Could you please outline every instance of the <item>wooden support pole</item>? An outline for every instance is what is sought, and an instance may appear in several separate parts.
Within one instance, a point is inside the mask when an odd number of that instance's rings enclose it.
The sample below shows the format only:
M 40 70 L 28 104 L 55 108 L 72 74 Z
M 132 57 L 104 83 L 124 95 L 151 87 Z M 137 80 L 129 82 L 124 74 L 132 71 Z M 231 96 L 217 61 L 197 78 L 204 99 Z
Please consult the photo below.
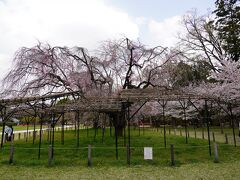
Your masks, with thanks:
M 87 138 L 89 135 L 89 129 L 87 124 Z M 110 128 L 110 130 L 111 130 L 111 129 Z
M 13 140 L 12 141 L 10 148 L 10 153 L 9 160 L 9 164 L 12 164 L 13 162 L 14 149 Z
M 105 132 L 105 127 L 102 127 L 102 144 L 104 142 Z
M 224 125 L 224 123 L 220 123 L 221 130 L 221 134 L 224 134 L 224 129 L 223 131 Z
M 187 122 L 186 113 L 185 100 L 184 102 L 184 107 L 183 108 L 184 112 L 184 116 L 185 128 L 185 139 L 187 145 L 188 143 L 188 136 L 187 132 L 188 132 L 187 126 Z
M 225 144 L 228 144 L 228 136 L 226 132 L 225 135 Z
M 128 164 L 130 165 L 130 157 L 131 159 L 130 154 L 131 140 L 131 136 L 130 132 L 131 134 L 130 127 L 130 104 L 128 99 L 127 115 L 127 119 L 128 129 L 128 157 L 129 155 L 128 159 L 129 157 L 128 162 L 129 160 Z
M 162 114 L 163 116 L 164 130 L 164 145 L 166 149 L 166 126 L 165 122 L 166 124 L 165 119 L 165 105 L 166 105 L 164 101 L 163 102 L 162 108 L 163 112 Z
M 194 138 L 196 139 L 197 138 L 196 127 L 194 127 Z
M 219 162 L 218 153 L 218 147 L 216 143 L 214 143 L 214 162 L 217 163 Z
M 141 132 L 140 125 L 140 120 L 138 120 L 138 135 L 139 137 Z
M 24 132 L 24 138 L 27 142 L 26 137 L 26 132 Z
M 174 145 L 172 144 L 170 145 L 171 157 L 171 166 L 174 166 L 175 165 L 174 152 Z
M 209 122 L 210 124 L 209 119 L 210 119 L 209 114 L 207 103 L 207 100 L 205 100 L 205 121 L 207 124 L 208 138 L 209 153 L 210 157 L 212 153 L 211 152 L 211 144 L 210 135 Z
M 62 116 L 61 129 L 61 144 L 64 145 L 64 127 L 65 119 L 65 115 L 63 112 Z
M 204 134 L 204 126 L 202 129 L 202 139 L 205 139 Z
M 213 142 L 215 142 L 215 136 L 214 132 L 212 132 Z
M 117 133 L 118 129 L 116 125 L 115 130 L 115 142 L 116 154 L 116 158 L 118 161 L 118 131 Z
M 110 117 L 110 137 L 112 137 L 112 122 Z
M 88 167 L 91 167 L 92 165 L 92 156 L 91 149 L 91 145 L 88 145 Z
M 26 118 L 28 118 L 27 122 L 28 120 L 27 124 L 27 128 L 26 137 L 26 143 L 28 140 L 29 133 L 28 135 L 29 131 L 29 117 Z
M 126 150 L 127 154 L 126 152 L 127 158 L 127 164 L 130 165 L 130 148 L 128 144 L 126 146 Z
M 53 128 L 52 128 L 52 156 L 54 156 L 54 143 L 55 143 L 55 128 L 54 128 L 55 127 L 55 124 L 53 124 Z M 55 115 L 54 115 L 55 116 Z M 55 118 L 55 117 L 54 118 Z
M 126 146 L 126 127 L 124 127 L 123 134 L 124 138 L 123 136 L 124 143 L 124 146 Z
M 76 113 L 77 127 L 77 146 L 79 149 L 80 143 L 80 114 L 78 110 Z
M 53 161 L 53 146 L 51 145 L 49 145 L 48 156 L 48 165 L 51 166 Z
M 232 131 L 233 137 L 234 145 L 236 148 L 236 143 L 235 128 L 235 120 L 232 110 L 232 105 L 230 104 L 229 103 L 228 108 L 230 112 L 230 116 L 232 125 Z
M 43 115 L 41 115 L 40 122 L 41 120 L 40 125 L 40 130 L 39 143 L 38 155 L 38 159 L 40 159 L 41 150 L 42 136 L 42 129 L 43 119 Z

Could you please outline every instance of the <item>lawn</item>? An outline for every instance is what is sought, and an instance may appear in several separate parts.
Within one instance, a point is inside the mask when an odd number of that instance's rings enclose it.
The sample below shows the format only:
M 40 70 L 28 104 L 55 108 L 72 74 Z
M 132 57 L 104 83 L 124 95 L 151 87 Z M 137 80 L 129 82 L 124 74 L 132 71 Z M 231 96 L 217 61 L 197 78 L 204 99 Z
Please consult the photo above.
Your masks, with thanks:
M 1 178 L 12 179 L 95 179 L 168 179 L 232 179 L 239 179 L 240 175 L 238 168 L 240 164 L 240 151 L 239 147 L 218 143 L 219 158 L 220 163 L 213 163 L 213 155 L 209 156 L 207 140 L 189 138 L 189 143 L 185 145 L 185 137 L 171 135 L 167 134 L 167 148 L 164 147 L 163 138 L 163 134 L 159 131 L 147 129 L 139 135 L 138 129 L 131 129 L 131 163 L 130 168 L 126 162 L 126 150 L 123 137 L 119 138 L 119 157 L 116 161 L 115 146 L 115 136 L 111 136 L 108 128 L 102 142 L 102 131 L 98 130 L 96 138 L 94 138 L 94 129 L 90 129 L 88 134 L 86 129 L 80 129 L 80 147 L 77 149 L 77 140 L 75 131 L 65 131 L 65 144 L 61 145 L 60 132 L 56 132 L 55 136 L 54 151 L 54 160 L 53 165 L 48 166 L 48 152 L 49 142 L 47 139 L 47 133 L 44 134 L 40 161 L 37 157 L 38 153 L 38 140 L 33 146 L 32 141 L 26 142 L 24 140 L 14 141 L 14 164 L 8 165 L 10 143 L 5 144 L 3 149 L 0 152 L 0 172 Z M 153 147 L 153 160 L 143 160 L 143 147 Z M 87 168 L 87 148 L 88 144 L 92 145 L 92 155 L 93 167 Z M 170 164 L 170 144 L 174 144 L 175 152 L 176 166 L 172 167 Z
M 16 131 L 28 130 L 27 129 L 27 125 L 15 125 L 14 127 L 13 125 L 13 130 Z M 28 128 L 29 130 L 33 130 L 34 128 L 34 126 L 33 125 L 29 125 Z M 40 125 L 36 125 L 35 129 L 36 127 L 36 129 L 40 129 Z M 43 128 L 48 128 L 48 126 L 44 125 Z M 0 132 L 2 132 L 2 125 L 0 128 Z

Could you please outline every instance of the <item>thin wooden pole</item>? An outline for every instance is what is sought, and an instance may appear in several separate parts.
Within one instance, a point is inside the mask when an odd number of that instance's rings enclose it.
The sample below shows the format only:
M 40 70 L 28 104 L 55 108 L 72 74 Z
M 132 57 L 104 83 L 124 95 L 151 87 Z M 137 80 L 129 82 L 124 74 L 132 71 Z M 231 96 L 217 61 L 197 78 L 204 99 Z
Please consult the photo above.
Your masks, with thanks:
M 34 120 L 34 124 L 33 137 L 33 144 L 35 144 L 36 134 L 36 115 L 35 113 Z
M 62 119 L 61 126 L 62 124 L 61 129 L 61 144 L 64 145 L 64 127 L 65 117 L 65 113 L 62 114 Z
M 130 148 L 128 144 L 126 146 L 127 154 L 126 152 L 127 156 L 127 164 L 130 165 Z
M 185 141 L 187 145 L 188 143 L 188 135 L 187 132 L 188 134 L 187 130 L 188 132 L 187 128 L 187 124 L 186 111 L 185 100 L 184 103 L 184 107 L 183 108 L 184 114 L 185 128 Z
M 52 165 L 53 157 L 53 146 L 51 145 L 49 145 L 48 158 L 48 165 L 51 166 Z
M 9 164 L 12 164 L 13 162 L 14 148 L 13 139 L 11 140 L 10 153 L 9 160 Z
M 219 162 L 218 153 L 218 147 L 216 143 L 214 143 L 214 162 L 217 163 Z
M 88 167 L 91 167 L 92 165 L 92 156 L 91 149 L 91 145 L 88 145 Z
M 208 108 L 207 104 L 207 100 L 205 100 L 205 121 L 207 124 L 208 138 L 209 153 L 210 157 L 211 155 L 211 144 L 210 135 L 209 120 L 210 117 L 209 116 Z
M 236 142 L 235 129 L 235 123 L 234 116 L 232 112 L 232 106 L 230 103 L 228 106 L 230 112 L 230 116 L 232 125 L 232 131 L 234 143 L 235 148 L 236 146 Z
M 41 150 L 42 136 L 42 123 L 43 123 L 41 119 L 40 122 L 41 120 L 40 125 L 40 130 L 39 143 L 38 155 L 38 159 L 40 159 Z
M 55 120 L 56 116 L 54 112 L 52 115 L 52 126 L 51 124 L 52 128 L 52 136 L 51 140 L 52 144 L 51 142 L 52 146 L 52 159 L 54 156 L 54 150 L 55 136 L 55 128 L 56 118 Z
M 40 158 L 41 150 L 42 136 L 42 128 L 44 115 L 42 111 L 41 113 L 40 118 L 40 129 L 39 142 L 38 157 L 39 160 Z M 44 99 L 42 102 L 42 110 L 43 112 L 44 104 Z
M 76 112 L 77 124 L 77 146 L 79 149 L 80 143 L 80 115 L 79 111 Z
M 116 154 L 116 158 L 118 161 L 118 127 L 119 117 L 119 113 L 117 113 L 117 121 L 115 127 L 115 140 Z
M 171 155 L 171 165 L 174 166 L 175 165 L 174 152 L 174 145 L 172 144 L 170 145 Z
M 29 117 L 27 117 L 27 129 L 26 142 L 28 141 L 29 131 Z
M 130 165 L 131 154 L 130 154 L 131 140 L 131 136 L 130 131 L 131 133 L 130 128 L 130 104 L 128 99 L 127 113 L 127 115 L 128 123 L 127 121 L 128 125 L 128 147 L 127 145 L 128 149 L 127 148 L 128 152 L 128 165 Z

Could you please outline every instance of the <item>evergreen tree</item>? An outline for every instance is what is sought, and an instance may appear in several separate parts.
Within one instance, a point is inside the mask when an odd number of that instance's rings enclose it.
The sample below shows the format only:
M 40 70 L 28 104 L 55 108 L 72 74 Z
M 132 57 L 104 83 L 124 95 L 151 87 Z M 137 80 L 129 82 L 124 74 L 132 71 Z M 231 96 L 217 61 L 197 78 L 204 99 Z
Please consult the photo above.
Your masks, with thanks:
M 238 0 L 218 0 L 214 3 L 216 4 L 216 9 L 214 12 L 216 15 L 216 20 L 215 25 L 218 32 L 218 35 L 220 39 L 221 39 L 223 44 L 223 48 L 232 60 L 237 61 L 239 60 L 240 56 L 240 5 L 239 7 L 240 1 Z

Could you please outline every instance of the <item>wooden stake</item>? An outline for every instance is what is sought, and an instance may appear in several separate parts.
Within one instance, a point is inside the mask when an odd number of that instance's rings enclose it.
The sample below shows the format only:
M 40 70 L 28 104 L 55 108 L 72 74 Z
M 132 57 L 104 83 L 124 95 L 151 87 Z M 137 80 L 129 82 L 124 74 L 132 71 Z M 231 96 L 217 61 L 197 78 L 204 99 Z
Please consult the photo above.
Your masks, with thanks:
M 49 145 L 48 158 L 48 165 L 51 166 L 52 165 L 53 157 L 53 149 L 52 145 Z
M 171 165 L 174 166 L 175 165 L 174 154 L 174 145 L 172 144 L 170 145 L 171 155 Z
M 226 132 L 225 135 L 225 143 L 228 144 L 228 136 Z
M 219 162 L 218 153 L 218 147 L 216 143 L 214 143 L 214 162 L 217 163 Z
M 10 148 L 10 153 L 9 160 L 9 164 L 12 164 L 13 162 L 14 149 L 13 140 L 12 141 Z
M 91 167 L 92 166 L 92 162 L 91 149 L 91 145 L 88 145 L 88 167 Z

